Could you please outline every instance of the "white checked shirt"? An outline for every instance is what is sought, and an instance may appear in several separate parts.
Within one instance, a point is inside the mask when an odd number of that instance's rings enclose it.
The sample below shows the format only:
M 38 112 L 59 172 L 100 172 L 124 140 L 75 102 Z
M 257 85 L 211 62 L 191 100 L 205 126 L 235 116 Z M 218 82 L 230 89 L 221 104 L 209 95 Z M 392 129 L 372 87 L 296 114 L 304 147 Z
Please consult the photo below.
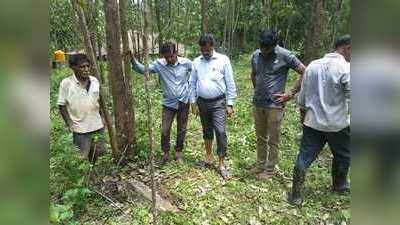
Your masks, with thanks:
M 323 132 L 336 132 L 342 130 L 350 125 L 349 105 L 350 97 L 350 63 L 346 61 L 344 57 L 338 53 L 329 53 L 322 58 L 311 62 L 305 72 L 300 93 L 298 97 L 298 106 L 306 110 L 304 125 Z
M 75 75 L 73 75 L 62 80 L 60 84 L 59 93 L 57 104 L 66 106 L 71 119 L 73 123 L 72 128 L 73 132 L 80 133 L 86 133 L 90 132 L 95 131 L 104 127 L 99 111 L 99 93 L 100 87 L 99 82 L 94 76 L 89 76 L 90 84 L 89 91 L 87 91 L 85 87 L 81 86 Z

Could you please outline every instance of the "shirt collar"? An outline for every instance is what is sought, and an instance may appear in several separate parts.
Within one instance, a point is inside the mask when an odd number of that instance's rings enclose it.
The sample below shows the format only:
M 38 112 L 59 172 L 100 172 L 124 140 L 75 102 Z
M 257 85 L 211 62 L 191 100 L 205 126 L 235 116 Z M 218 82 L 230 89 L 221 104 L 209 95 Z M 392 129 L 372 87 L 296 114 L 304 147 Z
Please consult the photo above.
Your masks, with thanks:
M 275 48 L 274 46 L 273 53 L 276 54 L 277 54 L 278 49 L 277 51 L 278 46 L 276 46 Z M 262 56 L 261 50 L 259 49 L 257 49 L 259 56 Z
M 177 62 L 172 66 L 177 66 L 179 64 L 183 64 L 183 58 L 182 58 L 178 56 L 177 57 Z M 163 58 L 161 58 L 157 60 L 161 65 L 166 66 L 167 66 L 167 61 Z
M 325 57 L 330 58 L 334 58 L 341 59 L 345 60 L 344 56 L 336 52 L 333 52 L 325 54 L 324 58 Z
M 217 59 L 218 57 L 219 52 L 218 54 L 214 49 L 213 52 L 211 59 Z M 205 59 L 203 55 L 200 55 L 200 59 Z
M 75 72 L 72 77 L 74 78 L 72 78 L 73 80 L 76 84 L 80 84 L 79 80 L 77 78 Z M 89 81 L 92 82 L 93 80 L 92 76 L 89 75 Z
M 75 83 L 78 84 L 79 84 L 79 80 L 77 78 L 75 72 L 73 75 L 73 78 L 72 78 Z

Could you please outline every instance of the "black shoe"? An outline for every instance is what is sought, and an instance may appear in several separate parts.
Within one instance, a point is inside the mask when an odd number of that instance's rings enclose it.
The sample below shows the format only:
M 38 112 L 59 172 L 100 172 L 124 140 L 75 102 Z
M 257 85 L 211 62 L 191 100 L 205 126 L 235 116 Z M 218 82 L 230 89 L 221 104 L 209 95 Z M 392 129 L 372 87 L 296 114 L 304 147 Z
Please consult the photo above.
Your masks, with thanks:
M 349 168 L 349 167 L 340 163 L 336 162 L 332 163 L 332 190 L 335 192 L 343 193 L 346 192 L 350 192 L 350 185 L 347 180 L 347 176 Z
M 292 192 L 289 194 L 288 199 L 289 203 L 297 206 L 301 206 L 302 202 L 301 194 L 301 190 L 304 183 L 305 177 L 305 172 L 304 170 L 300 170 L 296 168 L 294 168 L 293 175 L 293 179 Z
M 334 192 L 343 193 L 349 192 L 351 191 L 350 186 L 347 182 L 346 184 L 345 184 L 338 186 L 333 186 L 333 190 Z

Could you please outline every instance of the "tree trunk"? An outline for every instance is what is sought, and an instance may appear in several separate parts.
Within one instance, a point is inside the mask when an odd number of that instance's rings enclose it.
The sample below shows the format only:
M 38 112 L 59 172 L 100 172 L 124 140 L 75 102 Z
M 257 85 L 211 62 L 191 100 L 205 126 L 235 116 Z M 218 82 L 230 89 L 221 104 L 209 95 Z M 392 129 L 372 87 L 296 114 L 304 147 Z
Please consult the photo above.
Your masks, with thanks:
M 262 11 L 265 18 L 265 21 L 268 28 L 270 25 L 270 16 L 271 18 L 269 7 L 270 9 L 270 1 L 268 0 L 263 0 L 262 3 L 262 9 L 263 7 Z
M 148 22 L 149 18 L 149 13 L 148 9 L 147 0 L 143 0 L 143 7 L 144 29 L 143 38 L 144 60 L 143 60 L 145 67 L 145 75 L 144 73 L 145 82 L 144 87 L 145 85 L 146 101 L 147 121 L 149 140 L 149 150 L 150 166 L 152 197 L 152 212 L 155 225 L 157 221 L 156 197 L 156 189 L 157 191 L 154 175 L 154 145 L 155 147 L 154 138 L 154 128 L 153 121 L 152 104 L 149 87 L 149 82 L 150 80 L 148 68 L 148 57 L 149 55 L 148 42 L 147 38 L 149 34 L 149 26 Z
M 137 41 L 137 51 L 136 51 L 139 62 L 141 59 L 140 44 L 140 31 L 137 31 L 136 33 L 137 39 L 136 37 Z
M 240 51 L 244 51 L 245 47 L 245 32 L 243 30 L 239 30 L 237 31 L 238 41 L 238 45 L 237 45 Z
M 304 61 L 307 65 L 308 64 L 313 60 L 319 57 L 319 52 L 321 47 L 322 39 L 322 34 L 324 26 L 323 25 L 323 1 L 321 0 L 313 0 L 312 2 L 311 13 L 311 17 L 309 18 L 310 28 L 308 31 L 307 40 L 306 38 L 305 52 Z
M 222 45 L 226 53 L 228 52 L 228 34 L 228 20 L 230 12 L 229 11 L 230 1 L 228 1 L 225 6 L 224 24 L 223 37 L 223 41 Z
M 201 8 L 202 20 L 202 24 L 201 29 L 202 27 L 202 33 L 208 33 L 208 0 L 201 0 Z
M 121 44 L 120 21 L 118 13 L 118 7 L 117 0 L 104 0 L 104 6 L 106 26 L 107 57 L 110 71 L 109 76 L 111 87 L 111 92 L 113 96 L 115 123 L 118 146 L 120 153 L 126 152 L 129 154 L 134 152 L 134 143 L 133 128 L 127 112 L 132 110 L 128 102 L 126 94 L 126 85 L 123 72 L 121 50 Z
M 162 27 L 161 10 L 161 5 L 160 0 L 155 0 L 155 11 L 157 24 L 158 36 L 158 46 L 160 47 L 163 42 L 163 34 Z
M 234 50 L 236 46 L 236 41 L 237 41 L 235 37 L 236 37 L 236 30 L 239 18 L 240 7 L 241 1 L 239 0 L 235 0 L 237 1 L 233 1 L 233 5 L 232 20 L 232 28 L 231 33 L 232 31 L 231 38 L 231 45 L 230 49 L 231 49 L 230 55 L 231 55 L 235 52 L 232 50 Z
M 336 0 L 335 11 L 332 19 L 331 42 L 331 46 L 333 46 L 336 38 L 337 24 L 338 19 L 339 19 L 342 3 L 344 1 L 340 0 Z
M 80 28 L 84 36 L 85 48 L 86 53 L 90 60 L 92 65 L 92 73 L 102 84 L 100 90 L 100 107 L 105 120 L 108 131 L 112 153 L 115 158 L 118 154 L 118 146 L 114 131 L 112 124 L 111 117 L 108 112 L 106 103 L 107 97 L 106 93 L 103 88 L 104 88 L 104 79 L 102 79 L 97 63 L 94 49 L 90 40 L 90 34 L 88 30 L 85 16 L 83 11 L 77 0 L 71 0 L 71 3 L 76 12 L 78 16 Z
M 133 85 L 132 76 L 131 63 L 127 53 L 130 51 L 129 44 L 129 39 L 127 21 L 127 4 L 128 4 L 127 0 L 119 0 L 119 9 L 121 25 L 121 31 L 123 48 L 124 62 L 124 69 L 126 89 L 126 93 L 127 115 L 126 114 L 128 123 L 129 131 L 132 135 L 130 141 L 131 145 L 131 149 L 136 149 L 135 122 L 134 106 Z
M 228 33 L 227 40 L 227 55 L 230 56 L 231 56 L 233 48 L 234 34 L 234 30 L 235 12 L 235 8 L 236 8 L 235 4 L 235 0 L 229 0 L 228 13 L 228 17 L 227 22 L 228 26 L 227 33 Z

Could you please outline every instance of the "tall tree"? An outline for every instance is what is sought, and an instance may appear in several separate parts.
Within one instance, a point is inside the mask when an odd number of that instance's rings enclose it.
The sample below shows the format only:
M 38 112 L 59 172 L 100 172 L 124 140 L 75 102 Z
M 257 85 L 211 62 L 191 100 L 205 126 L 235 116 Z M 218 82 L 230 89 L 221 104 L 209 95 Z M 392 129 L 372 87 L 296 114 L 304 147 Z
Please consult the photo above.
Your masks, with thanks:
M 114 157 L 118 155 L 117 142 L 112 124 L 111 117 L 108 112 L 106 105 L 107 105 L 105 101 L 107 99 L 104 88 L 104 81 L 101 77 L 101 75 L 96 59 L 95 55 L 95 51 L 93 47 L 88 29 L 84 12 L 78 0 L 71 0 L 71 3 L 76 12 L 78 16 L 78 21 L 82 32 L 84 37 L 85 47 L 86 54 L 87 54 L 92 65 L 91 70 L 94 75 L 102 84 L 100 90 L 100 103 L 101 111 L 104 117 L 108 131 L 112 152 Z
M 128 107 L 127 114 L 128 126 L 130 127 L 130 131 L 132 135 L 130 142 L 131 146 L 131 149 L 135 149 L 136 147 L 135 117 L 134 110 L 134 105 L 133 86 L 131 64 L 130 59 L 128 53 L 130 50 L 129 45 L 128 22 L 127 12 L 127 8 L 128 0 L 119 0 L 119 9 L 121 25 L 121 30 L 123 50 L 123 54 L 125 57 L 123 58 L 124 64 L 124 69 L 126 89 L 126 103 Z
M 323 30 L 324 26 L 323 25 L 324 21 L 323 4 L 323 0 L 312 0 L 311 11 L 309 21 L 309 28 L 307 34 L 306 43 L 304 53 L 304 62 L 307 64 L 313 60 L 319 57 L 319 52 L 321 49 Z
M 155 1 L 155 12 L 157 25 L 158 35 L 158 46 L 161 46 L 161 43 L 163 43 L 163 38 L 164 40 L 163 33 L 162 28 L 163 30 L 162 23 L 161 13 L 162 7 L 161 2 L 163 2 L 164 1 L 156 0 Z
M 270 10 L 271 6 L 270 5 L 272 4 L 271 0 L 263 0 L 262 3 L 262 9 L 263 15 L 265 19 L 266 26 L 270 27 L 270 21 L 271 15 Z
M 117 0 L 105 0 L 104 5 L 106 29 L 107 56 L 109 68 L 109 78 L 111 86 L 111 91 L 113 99 L 113 105 L 117 140 L 120 153 L 126 152 L 130 153 L 134 152 L 134 132 L 132 124 L 132 119 L 128 116 L 133 114 L 127 112 L 132 110 L 132 109 L 127 98 L 126 91 L 127 88 L 125 78 L 123 73 L 121 49 L 121 32 L 120 19 L 118 13 L 118 5 Z
M 202 23 L 201 30 L 202 28 L 202 33 L 207 33 L 208 31 L 208 0 L 201 0 L 201 11 L 202 19 Z
M 332 24 L 331 32 L 330 37 L 331 35 L 331 46 L 333 46 L 335 39 L 337 30 L 338 22 L 339 18 L 340 20 L 340 13 L 342 6 L 342 0 L 335 0 L 335 10 L 333 15 L 331 24 Z
M 147 2 L 147 0 L 143 0 L 143 14 L 144 24 L 143 40 L 144 58 L 145 72 L 144 76 L 145 80 L 146 106 L 147 116 L 147 121 L 149 141 L 149 146 L 150 170 L 151 178 L 152 200 L 152 212 L 155 225 L 157 220 L 156 197 L 156 189 L 157 191 L 154 175 L 154 145 L 155 147 L 154 138 L 154 131 L 152 107 L 151 94 L 150 96 L 149 84 L 150 80 L 148 66 L 148 62 L 149 50 L 148 46 L 149 24 L 149 8 Z

